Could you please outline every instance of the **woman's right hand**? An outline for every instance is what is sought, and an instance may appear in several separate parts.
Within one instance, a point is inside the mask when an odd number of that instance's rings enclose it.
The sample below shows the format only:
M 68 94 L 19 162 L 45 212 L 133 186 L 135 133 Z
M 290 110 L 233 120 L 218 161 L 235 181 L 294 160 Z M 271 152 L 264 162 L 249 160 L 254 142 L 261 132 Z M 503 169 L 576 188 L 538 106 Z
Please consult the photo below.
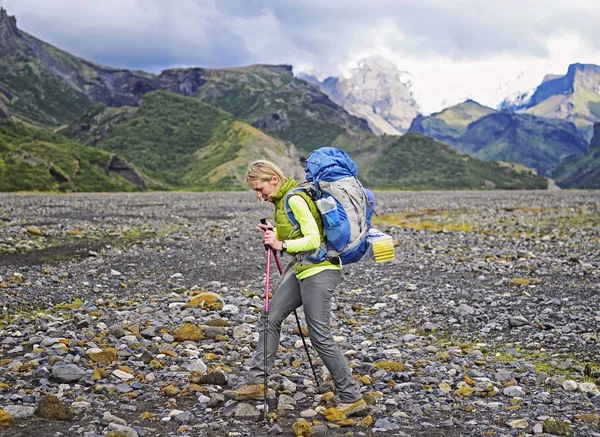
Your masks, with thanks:
M 264 224 L 260 224 L 258 225 L 259 229 L 263 235 L 264 235 L 266 231 L 275 229 L 274 228 L 274 227 L 271 223 L 268 223 Z

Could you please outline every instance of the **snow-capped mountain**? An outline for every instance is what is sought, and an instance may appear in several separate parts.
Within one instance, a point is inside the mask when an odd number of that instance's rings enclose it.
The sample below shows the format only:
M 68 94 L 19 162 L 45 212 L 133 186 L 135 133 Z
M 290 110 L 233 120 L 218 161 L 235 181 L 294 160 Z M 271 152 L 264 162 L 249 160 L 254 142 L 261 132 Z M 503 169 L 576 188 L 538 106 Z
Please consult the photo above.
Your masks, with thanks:
M 311 75 L 301 74 L 297 76 L 316 85 L 333 100 L 353 115 L 366 119 L 374 133 L 381 134 L 397 135 L 406 132 L 412 121 L 419 112 L 419 107 L 411 91 L 410 73 L 399 70 L 395 64 L 385 58 L 374 56 L 359 61 L 356 67 L 345 72 L 343 78 L 331 77 L 321 81 Z

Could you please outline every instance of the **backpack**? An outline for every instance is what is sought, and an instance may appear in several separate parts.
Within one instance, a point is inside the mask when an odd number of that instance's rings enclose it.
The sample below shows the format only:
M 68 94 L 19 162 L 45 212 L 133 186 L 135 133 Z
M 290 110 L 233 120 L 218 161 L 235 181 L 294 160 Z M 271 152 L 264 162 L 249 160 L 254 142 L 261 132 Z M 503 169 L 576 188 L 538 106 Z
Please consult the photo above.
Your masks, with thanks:
M 325 236 L 325 245 L 306 258 L 316 264 L 327 259 L 335 264 L 349 264 L 359 261 L 365 254 L 370 246 L 367 239 L 375 206 L 375 198 L 371 191 L 363 187 L 358 178 L 358 172 L 356 164 L 346 153 L 338 149 L 330 147 L 324 147 L 314 150 L 309 156 L 305 164 L 306 182 L 299 187 L 290 191 L 285 200 L 285 211 L 288 218 L 295 228 L 299 229 L 299 224 L 295 219 L 289 205 L 289 197 L 300 191 L 304 191 L 314 200 L 322 218 Z

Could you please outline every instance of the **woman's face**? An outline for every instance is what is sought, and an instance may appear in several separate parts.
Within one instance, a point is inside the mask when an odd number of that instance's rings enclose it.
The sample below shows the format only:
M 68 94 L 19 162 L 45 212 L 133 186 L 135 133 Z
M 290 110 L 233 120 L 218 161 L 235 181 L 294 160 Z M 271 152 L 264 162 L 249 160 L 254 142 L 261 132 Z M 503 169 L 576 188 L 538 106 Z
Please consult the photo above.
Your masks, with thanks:
M 278 176 L 274 175 L 269 181 L 254 180 L 249 182 L 249 184 L 252 190 L 255 191 L 257 198 L 260 200 L 272 201 L 271 195 L 274 194 L 276 188 L 280 180 Z

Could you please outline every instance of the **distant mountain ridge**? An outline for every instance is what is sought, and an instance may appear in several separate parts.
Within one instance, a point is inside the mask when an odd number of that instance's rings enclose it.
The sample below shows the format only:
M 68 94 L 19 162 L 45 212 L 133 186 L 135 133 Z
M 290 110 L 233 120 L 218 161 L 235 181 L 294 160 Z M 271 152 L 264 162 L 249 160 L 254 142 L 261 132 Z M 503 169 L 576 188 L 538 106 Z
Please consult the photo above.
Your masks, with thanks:
M 408 132 L 417 132 L 436 139 L 446 144 L 454 145 L 457 139 L 467 131 L 468 125 L 495 111 L 472 100 L 467 100 L 464 102 L 453 106 L 428 116 L 418 115 L 412 122 Z
M 7 44 L 0 57 L 0 101 L 3 114 L 9 117 L 5 144 L 0 143 L 0 170 L 11 177 L 2 190 L 26 189 L 18 177 L 27 174 L 32 186 L 77 191 L 140 189 L 133 181 L 136 170 L 148 189 L 220 190 L 245 188 L 244 173 L 249 163 L 260 156 L 285 165 L 287 174 L 301 178 L 301 163 L 311 150 L 324 146 L 340 147 L 355 159 L 366 182 L 373 188 L 432 189 L 490 189 L 545 188 L 548 184 L 544 178 L 469 157 L 436 141 L 414 133 L 405 137 L 373 135 L 366 120 L 352 115 L 312 84 L 294 77 L 290 65 L 259 65 L 222 69 L 184 68 L 165 70 L 159 75 L 104 67 L 71 55 L 18 30 L 14 19 L 0 9 L 0 33 Z M 26 132 L 19 128 L 23 122 L 37 126 L 41 136 L 58 129 L 72 140 L 53 134 L 52 141 L 29 141 L 35 134 L 35 129 Z M 64 157 L 59 167 L 49 159 L 49 152 Z M 402 169 L 401 178 L 394 169 Z
M 348 77 L 329 77 L 322 82 L 313 76 L 300 73 L 299 78 L 303 79 L 315 84 L 335 102 L 346 109 L 349 113 L 367 120 L 372 131 L 377 134 L 398 135 L 407 131 L 413 119 L 419 112 L 419 107 L 410 89 L 410 82 L 407 78 L 408 73 L 401 71 L 391 62 L 381 57 L 373 56 L 359 61 L 358 66 L 349 70 Z
M 502 107 L 513 112 L 521 112 L 547 118 L 562 119 L 573 122 L 588 140 L 593 136 L 593 124 L 600 121 L 600 66 L 592 64 L 582 64 L 576 63 L 569 65 L 566 75 L 547 75 L 530 97 L 511 105 L 507 101 Z

